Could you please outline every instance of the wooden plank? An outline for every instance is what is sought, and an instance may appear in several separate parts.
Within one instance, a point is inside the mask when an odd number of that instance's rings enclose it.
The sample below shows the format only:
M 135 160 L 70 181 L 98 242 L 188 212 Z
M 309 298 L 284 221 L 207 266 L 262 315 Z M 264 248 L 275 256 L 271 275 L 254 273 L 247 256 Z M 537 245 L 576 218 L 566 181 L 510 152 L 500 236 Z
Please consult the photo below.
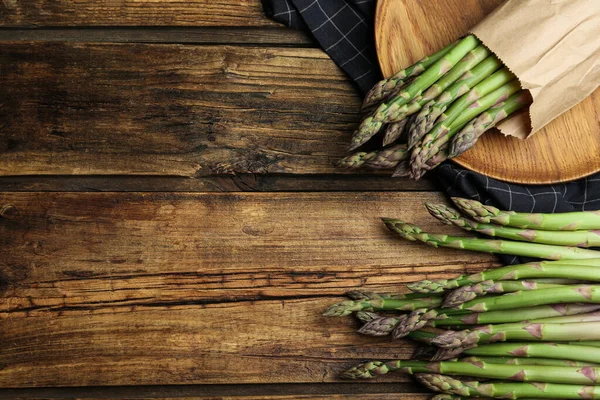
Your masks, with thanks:
M 416 181 L 405 179 L 391 179 L 386 175 L 342 175 L 330 174 L 324 175 L 310 174 L 306 175 L 278 174 L 265 175 L 257 174 L 238 174 L 236 175 L 221 175 L 199 178 L 147 176 L 18 176 L 0 177 L 0 191 L 73 191 L 78 192 L 103 191 L 192 192 L 245 192 L 256 191 L 261 192 L 344 191 L 435 191 L 435 184 L 427 178 Z
M 227 27 L 127 27 L 79 28 L 68 27 L 60 28 L 0 28 L 0 41 L 48 41 L 100 43 L 175 43 L 198 44 L 254 44 L 316 47 L 314 40 L 307 34 L 301 31 L 287 28 L 283 27 L 253 28 Z
M 174 399 L 237 399 L 244 400 L 249 398 L 258 399 L 315 398 L 353 399 L 362 398 L 370 399 L 374 397 L 386 400 L 392 395 L 394 399 L 423 400 L 428 398 L 423 387 L 412 383 L 376 383 L 376 380 L 358 383 L 353 381 L 341 383 L 313 384 L 240 384 L 216 385 L 162 385 L 140 386 L 119 386 L 71 387 L 4 389 L 0 389 L 0 399 L 54 399 L 58 398 L 75 399 L 125 399 L 136 398 L 169 400 Z
M 4 344 L 0 350 L 0 387 L 25 387 L 107 385 L 336 382 L 339 371 L 363 359 L 409 357 L 412 345 L 356 335 L 356 324 L 351 318 L 324 318 L 319 313 L 348 290 L 362 286 L 373 290 L 400 291 L 404 282 L 475 271 L 494 261 L 494 257 L 447 249 L 435 249 L 398 239 L 384 229 L 377 218 L 386 215 L 420 222 L 424 229 L 441 232 L 456 232 L 426 215 L 422 201 L 443 199 L 434 193 L 255 193 L 243 194 L 129 193 L 3 193 L 0 204 L 13 206 L 18 212 L 16 218 L 0 222 L 0 275 L 3 282 L 0 333 Z
M 100 2 L 93 0 L 59 0 L 50 2 L 42 0 L 3 0 L 0 4 L 0 26 L 157 26 L 276 26 L 280 25 L 264 16 L 260 0 L 221 0 L 217 1 L 203 0 L 163 0 L 159 2 L 128 0 L 104 0 Z
M 413 394 L 407 393 L 397 394 L 383 394 L 380 393 L 376 394 L 342 395 L 337 394 L 319 395 L 285 395 L 263 396 L 214 396 L 188 397 L 156 398 L 162 400 L 179 400 L 183 399 L 188 400 L 290 400 L 299 399 L 322 400 L 396 400 L 400 399 L 407 400 L 426 400 L 431 398 L 432 394 Z M 81 397 L 76 400 L 99 400 L 99 398 Z M 50 398 L 27 398 L 29 400 L 50 400 Z M 13 400 L 24 400 L 25 398 L 13 398 Z M 102 397 L 102 399 L 110 399 L 110 397 Z
M 0 111 L 0 175 L 46 175 L 57 174 L 201 176 L 229 173 L 283 173 L 300 174 L 349 173 L 333 167 L 332 163 L 344 155 L 352 131 L 358 123 L 360 99 L 354 87 L 324 52 L 318 49 L 128 44 L 35 43 L 6 42 L 0 44 L 0 97 L 2 104 Z

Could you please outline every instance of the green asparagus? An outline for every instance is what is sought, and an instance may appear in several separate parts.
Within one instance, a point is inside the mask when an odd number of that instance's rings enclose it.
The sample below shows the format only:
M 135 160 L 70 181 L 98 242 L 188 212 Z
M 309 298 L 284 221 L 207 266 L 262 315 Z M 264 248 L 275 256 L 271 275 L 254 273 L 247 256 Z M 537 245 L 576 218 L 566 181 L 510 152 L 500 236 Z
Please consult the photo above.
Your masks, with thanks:
M 364 99 L 362 108 L 364 109 L 374 105 L 399 89 L 404 83 L 407 78 L 417 76 L 441 58 L 453 48 L 457 42 L 454 42 L 430 56 L 425 57 L 409 67 L 399 71 L 390 78 L 384 79 L 375 84 L 367 94 Z
M 441 297 L 423 297 L 425 298 L 409 299 L 380 299 L 352 301 L 344 301 L 331 306 L 322 314 L 325 316 L 345 316 L 349 315 L 353 312 L 360 311 L 376 311 L 387 310 L 391 311 L 395 310 L 406 311 L 411 311 L 417 308 L 430 307 L 436 307 L 441 305 L 442 299 Z
M 521 91 L 514 94 L 506 101 L 492 107 L 466 125 L 453 139 L 450 148 L 449 157 L 456 157 L 472 147 L 484 132 L 494 127 L 517 111 L 530 104 L 531 99 L 528 91 Z
M 366 379 L 396 371 L 410 374 L 425 373 L 439 373 L 449 375 L 460 375 L 481 378 L 510 380 L 524 382 L 540 382 L 574 384 L 595 384 L 597 374 L 600 378 L 600 368 L 588 367 L 580 367 L 515 364 L 489 364 L 477 359 L 466 361 L 445 361 L 437 362 L 415 361 L 396 360 L 385 362 L 373 361 L 356 366 L 344 372 L 341 377 L 351 379 L 366 378 Z
M 489 280 L 474 284 L 463 286 L 452 291 L 447 294 L 441 307 L 450 308 L 455 307 L 466 302 L 488 294 L 509 293 L 520 291 L 527 291 L 563 287 L 566 285 L 556 284 L 540 284 L 530 281 L 493 281 Z
M 546 261 L 515 265 L 492 269 L 478 273 L 463 276 L 453 279 L 425 280 L 414 283 L 408 284 L 407 287 L 414 292 L 426 294 L 440 293 L 446 290 L 454 289 L 462 286 L 474 284 L 488 280 L 513 280 L 535 278 L 562 278 L 596 282 L 600 281 L 600 259 L 587 259 L 583 260 L 574 260 Z
M 410 125 L 408 135 L 408 144 L 409 148 L 414 147 L 423 137 L 428 132 L 432 129 L 436 121 L 448 107 L 458 98 L 465 94 L 476 85 L 488 77 L 502 66 L 501 62 L 495 55 L 491 55 L 472 69 L 468 71 L 437 98 L 425 104 L 416 116 L 414 123 Z
M 491 223 L 519 228 L 524 228 L 546 230 L 572 231 L 577 230 L 596 230 L 600 229 L 600 210 L 596 211 L 586 211 L 545 214 L 541 213 L 522 213 L 511 211 L 503 211 L 491 206 L 486 205 L 474 200 L 459 198 L 452 198 L 453 202 L 464 212 L 481 223 Z
M 492 344 L 483 345 L 466 350 L 464 353 L 472 356 L 489 356 L 512 357 L 530 357 L 556 359 L 588 362 L 593 363 L 600 363 L 600 348 L 594 348 L 578 345 L 550 343 L 496 343 Z
M 506 357 L 484 356 L 472 356 L 470 357 L 461 358 L 457 361 L 466 362 L 484 362 L 490 364 L 528 365 L 554 366 L 565 367 L 587 367 L 589 366 L 596 367 L 600 366 L 600 364 L 589 362 L 572 361 L 563 359 L 541 358 L 522 358 Z M 482 345 L 485 346 L 492 346 L 490 345 Z
M 460 237 L 441 234 L 431 234 L 424 232 L 415 225 L 409 224 L 397 219 L 386 218 L 382 219 L 390 230 L 399 234 L 402 238 L 413 241 L 417 240 L 434 247 L 445 247 L 498 254 L 506 254 L 531 257 L 554 260 L 573 259 L 600 258 L 600 252 L 591 250 L 574 247 L 558 246 L 497 240 L 489 240 L 476 238 Z
M 497 237 L 519 241 L 566 246 L 589 247 L 600 246 L 600 231 L 588 230 L 566 231 L 552 231 L 528 229 L 516 228 L 508 226 L 502 226 L 474 221 L 464 217 L 456 210 L 443 204 L 437 203 L 424 203 L 430 214 L 447 224 L 451 224 L 461 228 L 467 231 L 475 231 L 493 237 Z
M 419 381 L 431 390 L 439 392 L 444 392 L 471 397 L 487 397 L 511 399 L 560 399 L 564 400 L 571 399 L 600 399 L 600 386 L 592 386 L 568 384 L 542 383 L 532 382 L 533 383 L 510 382 L 490 382 L 466 381 L 457 379 L 453 377 L 439 374 L 421 373 L 416 376 Z
M 505 341 L 575 341 L 600 340 L 600 323 L 596 322 L 591 322 L 556 324 L 544 323 L 522 322 L 518 323 L 478 326 L 480 327 L 458 331 L 448 330 L 433 339 L 432 343 L 439 347 L 466 347 L 483 343 L 491 343 Z
M 521 90 L 520 82 L 516 79 L 514 79 L 497 89 L 479 98 L 459 111 L 451 113 L 456 104 L 450 108 L 447 119 L 437 124 L 423 139 L 421 145 L 414 148 L 411 154 L 411 168 L 415 177 L 418 176 L 424 165 L 432 156 L 438 152 L 442 145 L 444 145 L 471 120 L 497 103 L 504 101 L 513 94 Z
M 390 122 L 389 117 L 402 112 L 402 107 L 418 96 L 438 80 L 463 58 L 466 55 L 480 44 L 474 36 L 470 35 L 460 41 L 449 51 L 422 73 L 411 83 L 405 87 L 392 100 L 383 103 L 374 111 L 372 115 L 363 120 L 361 124 L 354 134 L 351 142 L 350 151 L 354 150 L 362 145 L 378 132 L 384 123 Z

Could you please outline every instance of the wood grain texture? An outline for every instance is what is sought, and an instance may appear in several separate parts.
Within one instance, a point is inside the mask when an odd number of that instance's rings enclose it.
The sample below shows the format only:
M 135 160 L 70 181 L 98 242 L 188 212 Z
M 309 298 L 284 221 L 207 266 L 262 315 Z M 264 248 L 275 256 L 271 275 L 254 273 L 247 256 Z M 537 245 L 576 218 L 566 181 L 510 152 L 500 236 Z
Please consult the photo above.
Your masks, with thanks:
M 105 27 L 101 29 L 85 27 L 77 28 L 72 27 L 56 28 L 0 28 L 0 42 L 13 41 L 48 41 L 94 43 L 161 43 L 194 44 L 259 44 L 264 45 L 317 47 L 316 42 L 307 33 L 285 27 L 255 27 L 251 28 L 231 27 L 155 27 Z
M 242 27 L 265 26 L 281 26 L 264 16 L 260 0 L 184 0 L 139 1 L 133 0 L 80 0 L 76 1 L 66 0 L 45 1 L 41 0 L 2 0 L 0 4 L 0 26 L 10 27 L 17 26 L 179 26 L 237 26 Z
M 452 250 L 433 249 L 398 239 L 384 229 L 378 219 L 383 214 L 418 222 L 429 231 L 456 232 L 427 216 L 422 201 L 442 198 L 430 193 L 282 193 L 278 194 L 92 193 L 4 193 L 0 202 L 17 208 L 18 218 L 0 221 L 1 282 L 0 333 L 4 344 L 0 349 L 0 387 L 22 387 L 112 385 L 335 382 L 339 371 L 365 358 L 409 357 L 411 345 L 358 336 L 354 320 L 320 317 L 320 312 L 348 290 L 358 287 L 383 291 L 404 290 L 400 284 L 428 277 L 442 277 L 481 269 L 496 260 L 491 256 Z M 392 381 L 405 380 L 394 375 Z
M 496 130 L 486 133 L 471 150 L 453 160 L 457 163 L 480 173 L 506 181 L 528 184 L 543 184 L 569 181 L 589 175 L 600 170 L 600 112 L 600 88 L 589 97 L 566 113 L 560 116 L 536 134 L 524 141 L 502 135 Z M 378 56 L 384 75 L 389 76 L 396 71 L 441 48 L 465 33 L 504 0 L 455 0 L 451 1 L 429 0 L 379 0 L 376 20 L 376 35 Z
M 360 98 L 349 80 L 321 50 L 302 48 L 261 48 L 253 47 L 120 44 L 40 43 L 0 42 L 0 100 L 0 175 L 48 175 L 123 174 L 127 175 L 198 176 L 238 173 L 291 173 L 295 174 L 348 173 L 332 166 L 333 161 L 345 156 L 348 138 L 358 122 Z
M 154 176 L 18 176 L 0 177 L 0 191 L 18 192 L 45 191 L 96 192 L 100 191 L 111 192 L 141 191 L 154 192 L 303 192 L 346 191 L 350 192 L 365 191 L 435 191 L 436 187 L 433 181 L 427 178 L 417 181 L 402 179 L 390 179 L 388 175 L 379 175 L 357 174 L 348 175 L 326 174 L 308 174 L 304 175 L 282 174 L 236 174 L 194 178 L 169 176 L 165 177 Z

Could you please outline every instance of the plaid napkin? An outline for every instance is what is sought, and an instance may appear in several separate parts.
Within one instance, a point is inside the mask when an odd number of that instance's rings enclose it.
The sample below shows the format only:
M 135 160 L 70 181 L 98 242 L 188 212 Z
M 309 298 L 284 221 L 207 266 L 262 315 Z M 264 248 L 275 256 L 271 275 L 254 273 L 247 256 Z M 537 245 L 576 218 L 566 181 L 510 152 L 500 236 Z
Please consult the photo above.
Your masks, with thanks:
M 374 37 L 374 15 L 376 0 L 262 0 L 264 11 L 267 16 L 292 28 L 309 31 L 330 56 L 356 83 L 364 95 L 381 77 L 375 52 Z M 600 209 L 600 173 L 580 180 L 564 184 L 537 186 L 529 186 L 505 183 L 462 168 L 449 161 L 436 168 L 435 173 L 441 187 L 449 196 L 471 198 L 502 209 L 520 212 L 562 212 Z M 502 258 L 504 262 L 512 264 L 529 261 L 521 257 L 506 256 Z

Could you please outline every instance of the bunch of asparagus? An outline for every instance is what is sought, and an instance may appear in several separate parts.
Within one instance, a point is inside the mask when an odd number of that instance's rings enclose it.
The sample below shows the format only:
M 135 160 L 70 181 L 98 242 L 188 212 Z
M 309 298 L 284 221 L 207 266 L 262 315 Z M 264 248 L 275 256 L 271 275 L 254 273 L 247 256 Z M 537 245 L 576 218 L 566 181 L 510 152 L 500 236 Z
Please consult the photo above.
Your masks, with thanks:
M 353 135 L 350 148 L 353 153 L 338 162 L 338 167 L 357 168 L 363 166 L 375 169 L 395 169 L 393 176 L 409 176 L 415 180 L 448 158 L 454 157 L 471 148 L 483 133 L 517 111 L 529 105 L 530 98 L 527 92 L 522 90 L 516 77 L 503 65 L 501 61 L 473 36 L 469 35 L 392 76 L 377 83 L 364 98 L 363 109 L 367 114 Z M 376 150 L 354 152 L 365 146 L 367 142 L 382 140 L 382 146 L 376 145 Z
M 470 200 L 454 198 L 460 211 L 442 204 L 425 204 L 432 215 L 448 224 L 502 239 L 471 238 L 425 233 L 415 226 L 396 219 L 383 219 L 389 229 L 406 239 L 420 241 L 435 247 L 439 246 L 494 253 L 527 256 L 545 259 L 537 262 L 502 267 L 451 279 L 425 280 L 407 285 L 412 294 L 378 294 L 361 290 L 348 293 L 351 300 L 332 305 L 324 312 L 325 316 L 343 316 L 354 314 L 363 324 L 358 333 L 374 336 L 390 336 L 394 339 L 408 337 L 420 343 L 411 360 L 369 361 L 345 371 L 341 376 L 352 379 L 369 378 L 395 371 L 411 374 L 431 390 L 442 393 L 432 398 L 437 400 L 476 397 L 522 399 L 600 399 L 600 251 L 585 248 L 600 245 L 600 211 L 553 214 L 533 214 L 504 211 Z

